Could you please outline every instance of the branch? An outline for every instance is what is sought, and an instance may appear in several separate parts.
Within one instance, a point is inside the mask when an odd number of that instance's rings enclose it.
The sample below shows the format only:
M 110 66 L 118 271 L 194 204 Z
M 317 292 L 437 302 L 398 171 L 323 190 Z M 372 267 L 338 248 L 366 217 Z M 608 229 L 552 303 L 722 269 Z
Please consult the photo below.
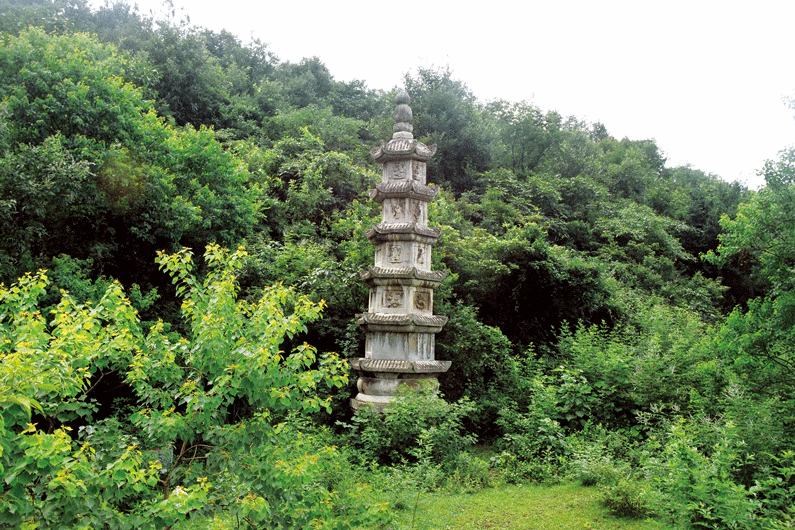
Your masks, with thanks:
M 106 374 L 107 375 L 118 371 L 118 369 L 113 369 L 112 371 L 106 372 L 103 371 L 98 379 L 85 391 L 84 395 L 88 395 L 104 378 Z

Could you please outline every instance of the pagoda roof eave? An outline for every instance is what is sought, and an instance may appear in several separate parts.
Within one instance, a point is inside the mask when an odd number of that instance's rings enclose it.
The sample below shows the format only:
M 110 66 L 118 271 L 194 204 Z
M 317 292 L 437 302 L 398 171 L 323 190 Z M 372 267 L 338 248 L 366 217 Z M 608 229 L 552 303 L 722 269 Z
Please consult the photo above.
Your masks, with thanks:
M 420 200 L 426 202 L 431 202 L 439 192 L 439 188 L 427 186 L 415 181 L 406 181 L 404 182 L 394 182 L 378 183 L 375 189 L 369 189 L 369 195 L 372 200 L 381 204 L 385 199 L 394 198 L 407 198 Z
M 415 139 L 401 138 L 394 138 L 388 142 L 382 142 L 380 146 L 371 149 L 371 155 L 374 160 L 379 163 L 383 163 L 396 160 L 416 160 L 426 162 L 436 153 L 437 146 L 434 144 L 427 146 Z

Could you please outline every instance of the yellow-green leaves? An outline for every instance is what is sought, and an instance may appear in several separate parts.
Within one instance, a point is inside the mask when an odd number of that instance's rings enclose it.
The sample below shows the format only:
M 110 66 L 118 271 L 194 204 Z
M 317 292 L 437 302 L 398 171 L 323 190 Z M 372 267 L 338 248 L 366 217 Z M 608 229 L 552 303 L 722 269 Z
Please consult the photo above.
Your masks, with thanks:
M 273 515 L 270 502 L 277 497 L 305 495 L 301 510 L 307 516 L 332 513 L 325 502 L 332 497 L 323 487 L 311 486 L 320 468 L 312 452 L 291 461 L 307 463 L 306 473 L 293 474 L 279 467 L 268 455 L 274 445 L 291 444 L 292 431 L 272 426 L 277 420 L 330 408 L 330 398 L 318 396 L 319 386 L 340 387 L 347 383 L 346 365 L 335 355 L 320 356 L 310 344 L 290 342 L 307 330 L 307 323 L 319 318 L 323 307 L 279 284 L 265 290 L 258 301 L 239 300 L 236 275 L 247 252 L 242 247 L 232 252 L 211 244 L 205 254 L 208 270 L 203 279 L 195 276 L 191 252 L 186 249 L 173 255 L 159 254 L 158 263 L 173 279 L 184 301 L 183 312 L 188 331 L 182 338 L 157 321 L 146 334 L 120 284 L 112 282 L 98 302 L 81 304 L 65 293 L 47 321 L 36 308 L 48 284 L 46 273 L 29 274 L 8 289 L 0 288 L 0 472 L 7 486 L 0 495 L 0 525 L 44 527 L 58 523 L 68 527 L 159 528 L 215 503 L 262 522 Z M 93 417 L 97 404 L 90 399 L 91 385 L 108 371 L 119 371 L 136 393 L 129 412 L 99 421 Z M 75 433 L 66 423 L 80 416 L 89 423 Z M 262 493 L 249 498 L 235 493 L 253 488 Z M 246 473 L 226 475 L 244 460 Z

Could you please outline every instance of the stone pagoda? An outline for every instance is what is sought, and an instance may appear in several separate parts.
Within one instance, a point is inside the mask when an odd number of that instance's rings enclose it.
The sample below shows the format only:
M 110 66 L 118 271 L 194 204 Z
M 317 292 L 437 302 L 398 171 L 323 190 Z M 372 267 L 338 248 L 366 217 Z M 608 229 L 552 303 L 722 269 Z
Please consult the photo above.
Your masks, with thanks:
M 427 146 L 414 139 L 409 95 L 402 89 L 396 97 L 394 133 L 391 140 L 371 150 L 372 159 L 383 165 L 382 182 L 369 192 L 371 199 L 382 205 L 382 222 L 367 230 L 366 235 L 375 248 L 375 264 L 360 274 L 370 288 L 368 312 L 357 315 L 357 323 L 365 328 L 366 336 L 365 357 L 351 360 L 352 367 L 358 372 L 358 395 L 350 401 L 353 409 L 369 404 L 381 408 L 391 401 L 400 385 L 416 386 L 419 382 L 430 380 L 438 386 L 438 374 L 448 371 L 451 361 L 435 361 L 435 334 L 441 331 L 448 317 L 433 315 L 433 291 L 446 276 L 446 272 L 431 270 L 431 249 L 440 237 L 441 229 L 427 227 L 428 204 L 436 196 L 438 189 L 426 186 L 426 163 L 435 153 L 437 145 Z

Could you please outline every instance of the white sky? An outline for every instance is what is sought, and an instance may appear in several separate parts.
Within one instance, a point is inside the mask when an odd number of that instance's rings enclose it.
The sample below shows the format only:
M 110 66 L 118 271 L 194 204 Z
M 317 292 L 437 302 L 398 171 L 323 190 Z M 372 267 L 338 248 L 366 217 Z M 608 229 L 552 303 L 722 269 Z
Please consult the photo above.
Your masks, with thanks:
M 756 187 L 764 182 L 755 174 L 768 159 L 795 142 L 795 117 L 782 98 L 795 93 L 795 30 L 795 1 L 789 0 L 512 0 L 411 2 L 348 0 L 173 0 L 179 13 L 190 15 L 191 24 L 234 32 L 246 44 L 252 36 L 266 43 L 279 59 L 296 62 L 304 57 L 319 56 L 336 80 L 362 79 L 371 88 L 387 90 L 402 85 L 404 74 L 419 67 L 450 67 L 454 78 L 465 82 L 481 102 L 496 99 L 532 102 L 541 108 L 593 122 L 601 121 L 612 136 L 636 140 L 654 138 L 671 165 L 690 163 L 698 169 Z M 161 0 L 137 0 L 142 12 L 161 12 Z

